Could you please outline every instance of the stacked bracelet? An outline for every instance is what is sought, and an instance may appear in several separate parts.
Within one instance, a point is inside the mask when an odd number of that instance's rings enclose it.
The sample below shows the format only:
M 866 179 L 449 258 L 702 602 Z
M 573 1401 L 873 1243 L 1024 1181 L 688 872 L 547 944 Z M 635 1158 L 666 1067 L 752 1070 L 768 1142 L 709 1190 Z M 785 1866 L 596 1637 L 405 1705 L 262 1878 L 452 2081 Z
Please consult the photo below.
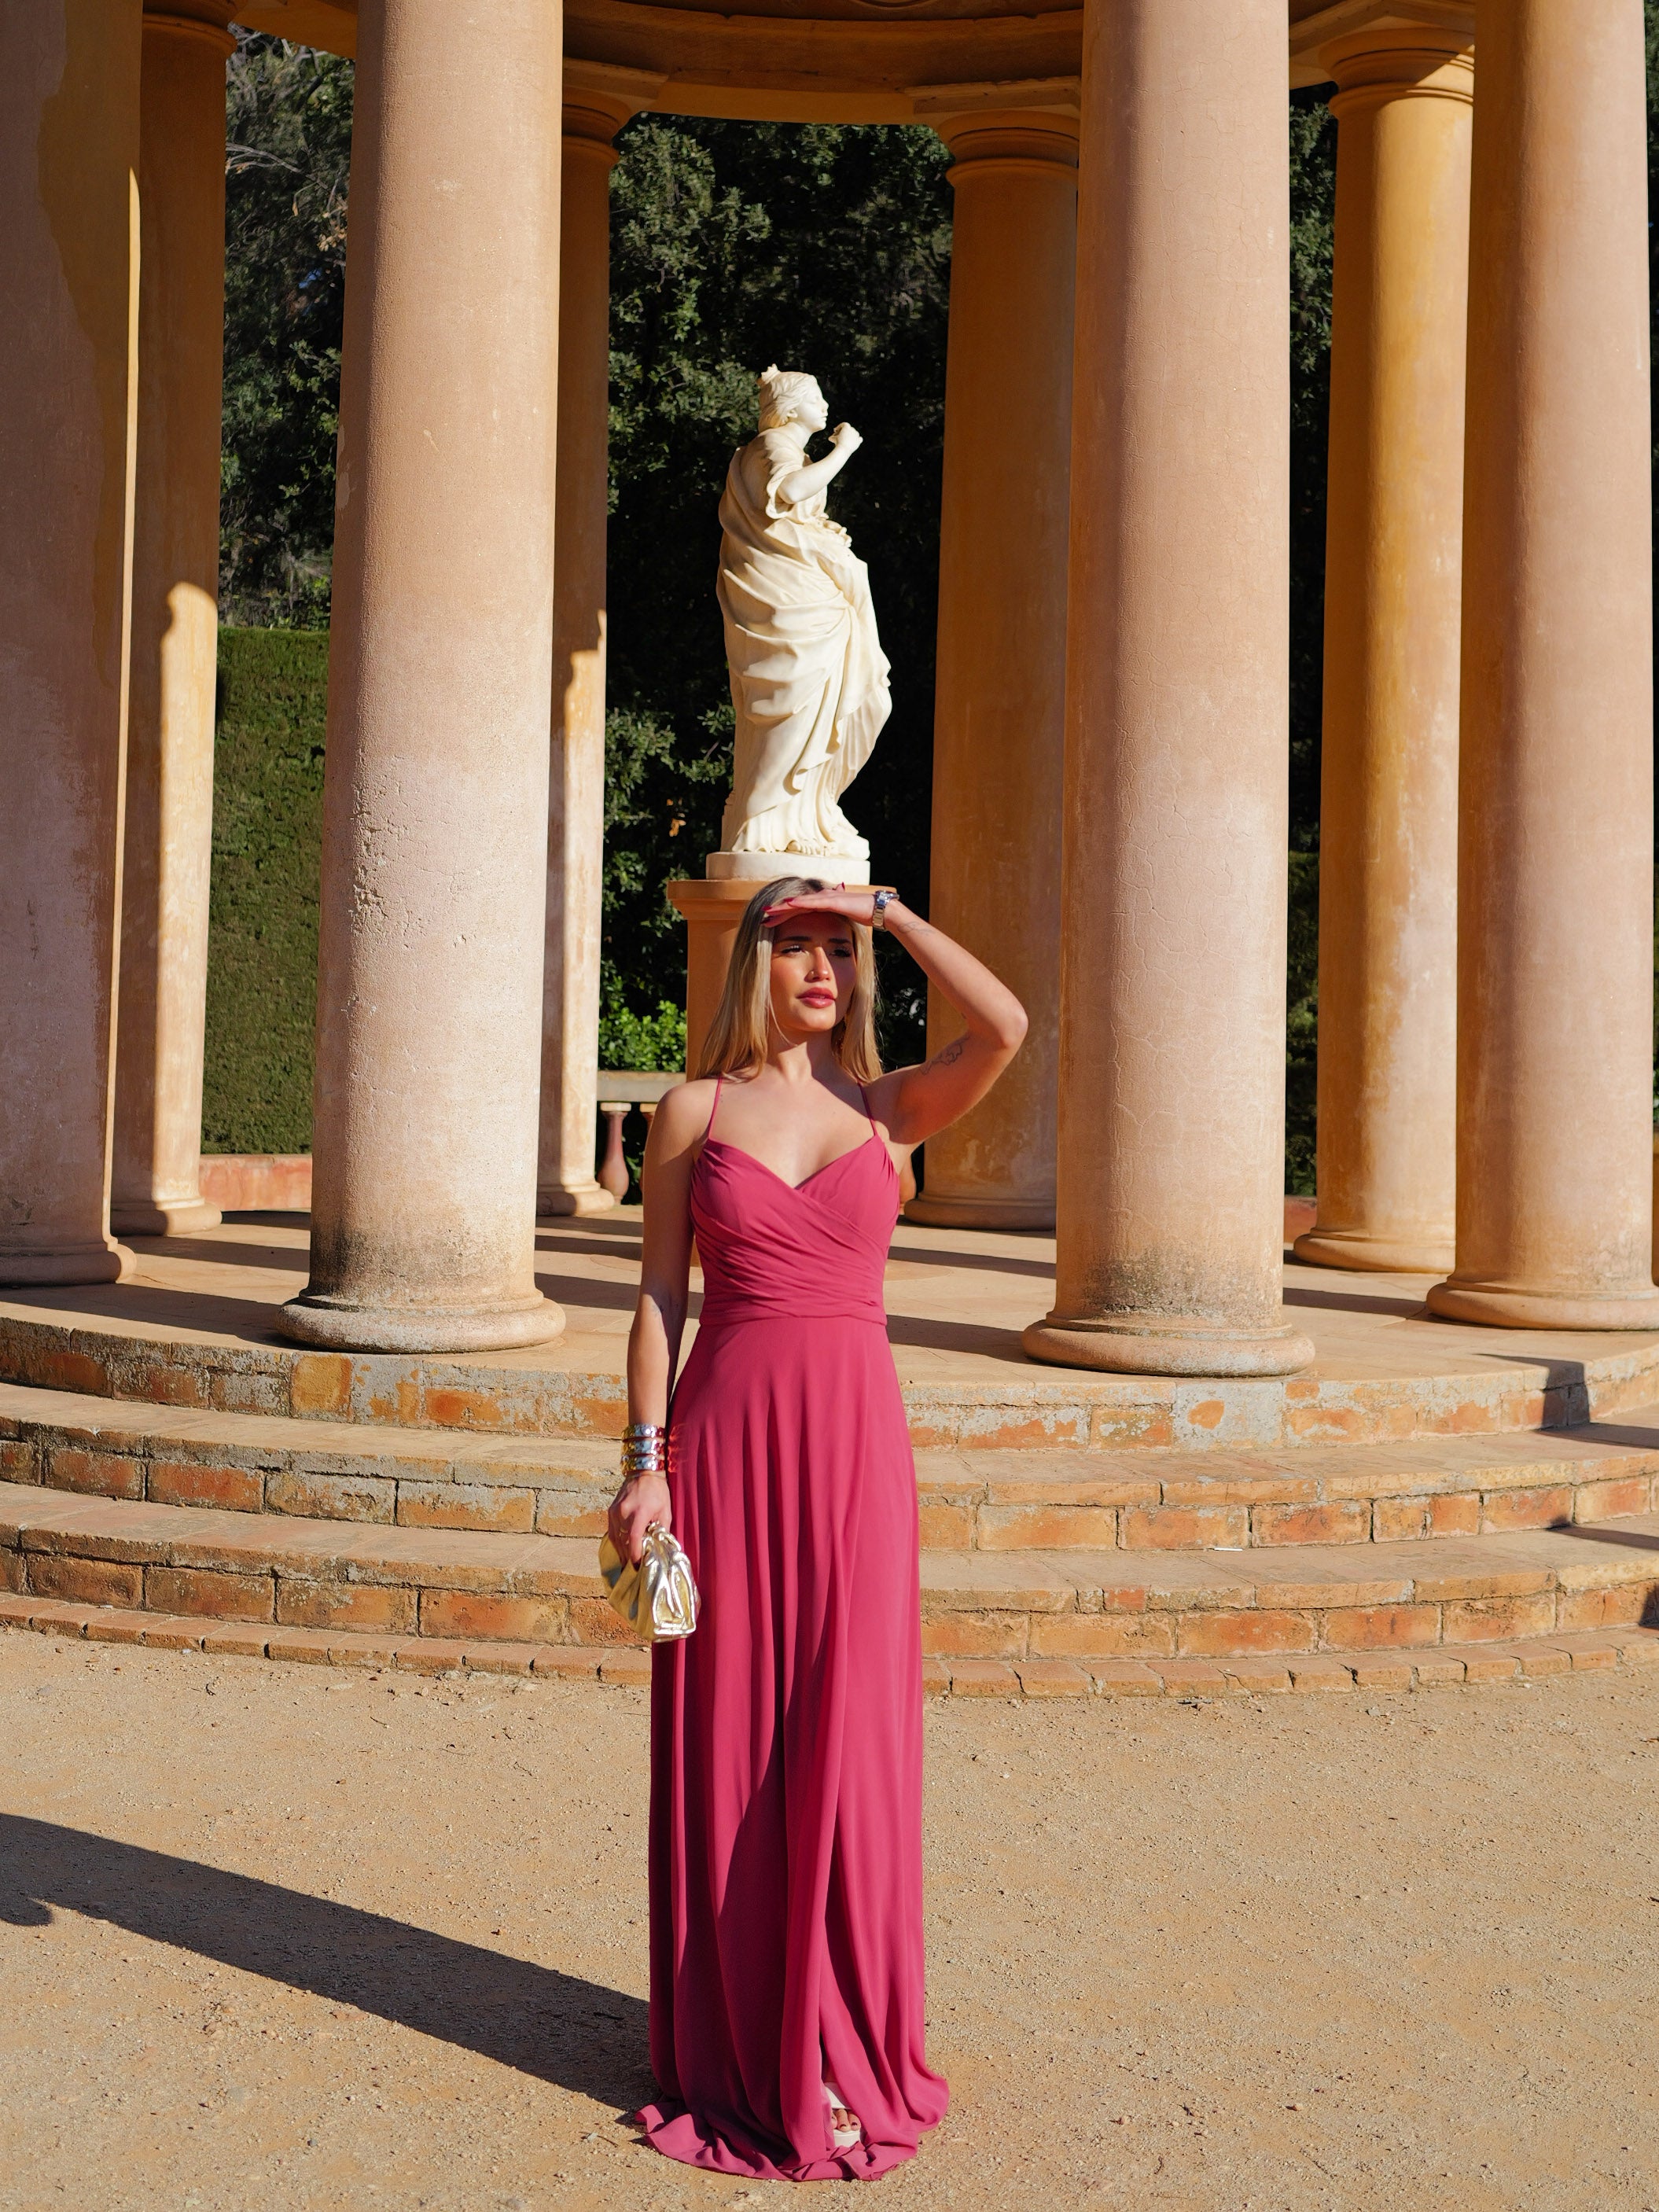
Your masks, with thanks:
M 631 1423 L 624 1429 L 622 1473 L 624 1482 L 648 1474 L 664 1474 L 668 1471 L 667 1434 L 663 1425 L 647 1423 Z

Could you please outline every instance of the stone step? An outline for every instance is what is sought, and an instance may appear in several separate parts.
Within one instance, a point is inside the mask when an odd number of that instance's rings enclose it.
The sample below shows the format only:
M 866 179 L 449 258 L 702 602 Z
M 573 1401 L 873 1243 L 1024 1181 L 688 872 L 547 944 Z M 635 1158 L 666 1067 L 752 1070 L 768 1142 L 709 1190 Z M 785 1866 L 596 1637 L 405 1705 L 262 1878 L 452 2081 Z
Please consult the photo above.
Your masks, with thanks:
M 1042 1310 L 1042 1285 L 1019 1274 L 969 1322 L 904 1310 L 913 1276 L 937 1277 L 920 1231 L 902 1226 L 889 1287 L 891 1337 L 913 1442 L 919 1449 L 1091 1453 L 1104 1450 L 1249 1451 L 1510 1433 L 1614 1417 L 1659 1393 L 1659 1336 L 1552 1339 L 1523 1332 L 1495 1353 L 1489 1332 L 1433 1322 L 1422 1315 L 1419 1285 L 1404 1299 L 1377 1290 L 1378 1279 L 1332 1276 L 1315 1290 L 1293 1292 L 1310 1316 L 1325 1301 L 1364 1310 L 1366 1331 L 1300 1376 L 1223 1380 L 1108 1375 L 1036 1365 L 1020 1353 L 1018 1328 Z M 105 1292 L 45 1291 L 0 1297 L 0 1378 L 10 1383 L 179 1408 L 290 1418 L 323 1425 L 588 1440 L 618 1437 L 627 1416 L 622 1331 L 574 1332 L 548 1347 L 459 1358 L 307 1351 L 279 1340 L 267 1304 L 217 1295 L 212 1283 L 240 1272 L 203 1264 L 204 1287 L 115 1286 Z M 634 1261 L 618 1247 L 599 1291 L 607 1316 L 632 1300 Z M 174 1278 L 196 1267 L 161 1240 L 146 1242 L 145 1264 Z M 969 1257 L 1044 1273 L 1043 1264 L 987 1251 Z M 268 1283 L 270 1268 L 239 1271 Z
M 571 1536 L 598 1535 L 617 1483 L 620 1444 L 602 1437 L 493 1436 L 441 1429 L 385 1427 L 152 1404 L 0 1383 L 0 1475 L 9 1481 L 135 1501 L 333 1521 Z
M 602 1595 L 593 1540 L 278 1516 L 63 1493 L 43 1487 L 0 1484 L 0 1589 L 83 1602 L 318 1629 L 341 1628 L 544 1644 L 623 1642 L 627 1632 Z
M 924 1544 L 933 1548 L 994 1551 L 1178 1551 L 1385 1543 L 1598 1522 L 1659 1508 L 1659 1405 L 1569 1428 L 1491 1436 L 1431 1437 L 1396 1443 L 1230 1451 L 1177 1449 L 1068 1453 L 921 1451 L 916 1455 Z
M 1433 1650 L 1659 1622 L 1659 1513 L 1610 1524 L 1382 1544 L 1193 1553 L 925 1551 L 921 1563 L 923 1649 L 949 1660 L 1176 1660 Z M 0 1484 L 0 1589 L 15 1595 L 307 1629 L 544 1645 L 621 1644 L 627 1632 L 600 1593 L 592 1540 L 271 1516 L 66 1493 L 43 1486 Z
M 924 1542 L 929 1548 L 999 1551 L 1248 1549 L 1397 1541 L 1601 1521 L 1659 1505 L 1659 1406 L 1573 1428 L 1369 1444 L 1225 1450 L 919 1451 L 917 1463 Z M 617 1480 L 617 1445 L 604 1438 L 486 1436 L 434 1429 L 398 1429 L 155 1405 L 0 1384 L 0 1476 L 15 1482 L 132 1501 L 387 1525 L 596 1537 Z
M 1659 1624 L 1659 1513 L 1603 1524 L 1356 1546 L 1170 1553 L 926 1552 L 922 1565 L 923 1646 L 937 1653 L 1006 1660 L 1035 1657 L 1188 1658 L 1453 1647 L 1559 1632 Z
M 928 1697 L 967 1696 L 1019 1699 L 1167 1696 L 1190 1701 L 1230 1695 L 1354 1692 L 1373 1694 L 1504 1683 L 1532 1685 L 1554 1676 L 1659 1665 L 1659 1630 L 1637 1628 L 1568 1634 L 1447 1651 L 1273 1659 L 1243 1657 L 1213 1662 L 1036 1659 L 1018 1662 L 927 1657 L 922 1668 Z M 642 1688 L 650 1680 L 650 1655 L 635 1646 L 546 1646 L 274 1627 L 80 1604 L 47 1598 L 0 1595 L 0 1627 L 26 1628 L 52 1636 L 167 1650 L 444 1675 L 459 1672 L 579 1680 Z

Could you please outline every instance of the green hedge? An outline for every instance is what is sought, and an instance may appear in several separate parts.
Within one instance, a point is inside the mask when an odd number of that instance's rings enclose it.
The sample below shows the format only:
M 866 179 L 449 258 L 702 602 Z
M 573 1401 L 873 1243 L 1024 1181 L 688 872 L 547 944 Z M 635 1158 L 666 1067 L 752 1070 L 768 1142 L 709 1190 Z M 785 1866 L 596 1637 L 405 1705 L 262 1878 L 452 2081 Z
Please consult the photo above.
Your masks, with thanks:
M 220 636 L 203 1146 L 206 1152 L 298 1152 L 310 1150 L 327 650 L 326 634 L 225 628 Z
M 1287 1020 L 1285 1095 L 1285 1192 L 1310 1196 L 1315 1193 L 1316 1074 L 1317 1024 L 1318 854 L 1293 852 L 1290 854 L 1287 945 Z

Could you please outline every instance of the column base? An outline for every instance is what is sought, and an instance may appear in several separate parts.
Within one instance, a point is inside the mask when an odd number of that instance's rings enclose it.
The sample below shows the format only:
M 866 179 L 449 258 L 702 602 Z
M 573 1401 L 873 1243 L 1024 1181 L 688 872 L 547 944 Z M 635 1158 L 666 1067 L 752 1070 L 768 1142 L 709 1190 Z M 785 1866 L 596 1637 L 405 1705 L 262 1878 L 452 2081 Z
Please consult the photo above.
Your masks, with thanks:
M 205 1231 L 221 1225 L 222 1216 L 220 1208 L 199 1199 L 178 1202 L 140 1200 L 111 1201 L 111 1227 L 117 1233 L 156 1237 L 185 1236 Z
M 8 1252 L 0 1248 L 0 1285 L 65 1285 L 104 1284 L 128 1280 L 137 1272 L 138 1262 L 134 1253 L 111 1239 L 44 1249 Z
M 1312 1363 L 1316 1354 L 1311 1340 L 1289 1325 L 1263 1332 L 1233 1331 L 1186 1316 L 1097 1320 L 1053 1313 L 1024 1330 L 1022 1342 L 1028 1357 L 1042 1362 L 1108 1372 L 1203 1377 L 1273 1376 L 1295 1372 Z
M 948 1197 L 925 1192 L 906 1201 L 902 1210 L 904 1219 L 926 1225 L 999 1230 L 1053 1231 L 1056 1222 L 1054 1200 L 1027 1201 Z
M 537 1201 L 537 1218 L 543 1219 L 594 1214 L 614 1209 L 618 1200 L 594 1180 L 574 1188 L 556 1188 L 538 1192 Z
M 542 1297 L 495 1307 L 435 1308 L 368 1306 L 321 1294 L 304 1292 L 276 1310 L 276 1327 L 300 1342 L 341 1350 L 394 1352 L 460 1353 L 522 1347 L 547 1342 L 562 1333 L 566 1321 L 562 1307 Z
M 1659 1331 L 1659 1286 L 1622 1295 L 1538 1293 L 1504 1285 L 1459 1280 L 1455 1277 L 1433 1285 L 1425 1297 L 1429 1311 L 1440 1318 L 1492 1327 L 1571 1331 Z
M 1316 1226 L 1295 1239 L 1291 1249 L 1297 1259 L 1312 1264 L 1350 1270 L 1396 1273 L 1448 1273 L 1455 1263 L 1454 1240 L 1414 1242 L 1370 1237 L 1361 1232 L 1325 1231 Z

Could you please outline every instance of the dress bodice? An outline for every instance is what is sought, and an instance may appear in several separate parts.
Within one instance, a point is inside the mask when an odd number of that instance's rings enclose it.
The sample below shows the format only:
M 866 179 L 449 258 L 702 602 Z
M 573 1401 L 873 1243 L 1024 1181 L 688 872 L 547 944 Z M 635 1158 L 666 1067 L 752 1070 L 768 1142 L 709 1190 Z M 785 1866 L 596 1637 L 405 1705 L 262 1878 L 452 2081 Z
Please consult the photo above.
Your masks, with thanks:
M 704 1275 L 701 1328 L 755 1320 L 830 1318 L 866 1321 L 885 1327 L 883 1274 L 898 1206 L 898 1179 L 886 1146 L 873 1130 L 863 1144 L 839 1156 L 799 1186 L 790 1185 L 754 1156 L 712 1135 L 703 1143 L 692 1175 L 690 1209 Z

